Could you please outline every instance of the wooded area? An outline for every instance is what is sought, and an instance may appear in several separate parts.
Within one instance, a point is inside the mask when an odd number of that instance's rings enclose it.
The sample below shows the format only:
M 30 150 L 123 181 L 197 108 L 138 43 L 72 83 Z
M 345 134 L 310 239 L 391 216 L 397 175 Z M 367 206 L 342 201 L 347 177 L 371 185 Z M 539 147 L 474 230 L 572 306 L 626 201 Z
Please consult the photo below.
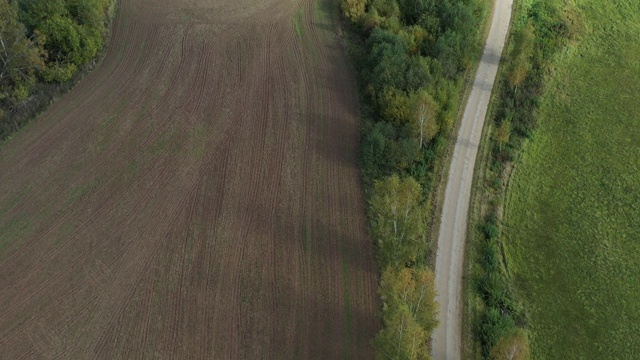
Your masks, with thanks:
M 80 67 L 94 58 L 103 44 L 107 20 L 110 16 L 112 0 L 0 0 L 0 139 L 4 138 L 17 129 L 20 125 L 11 120 L 12 113 L 19 107 L 27 106 L 37 84 L 63 82 L 70 80 Z

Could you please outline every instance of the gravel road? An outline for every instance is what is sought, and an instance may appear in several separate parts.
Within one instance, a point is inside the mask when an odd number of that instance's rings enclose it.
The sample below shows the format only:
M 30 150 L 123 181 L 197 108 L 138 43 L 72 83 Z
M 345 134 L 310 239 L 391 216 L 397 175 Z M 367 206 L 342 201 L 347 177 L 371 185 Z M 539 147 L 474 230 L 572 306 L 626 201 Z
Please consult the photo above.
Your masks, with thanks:
M 438 293 L 436 299 L 440 305 L 439 324 L 433 335 L 432 343 L 433 347 L 432 351 L 433 359 L 438 360 L 443 359 L 452 360 L 461 359 L 461 350 L 462 280 L 467 222 L 474 167 L 485 117 L 510 22 L 513 0 L 496 0 L 490 31 L 465 110 L 455 146 L 446 188 L 439 235 L 436 262 L 436 289 Z

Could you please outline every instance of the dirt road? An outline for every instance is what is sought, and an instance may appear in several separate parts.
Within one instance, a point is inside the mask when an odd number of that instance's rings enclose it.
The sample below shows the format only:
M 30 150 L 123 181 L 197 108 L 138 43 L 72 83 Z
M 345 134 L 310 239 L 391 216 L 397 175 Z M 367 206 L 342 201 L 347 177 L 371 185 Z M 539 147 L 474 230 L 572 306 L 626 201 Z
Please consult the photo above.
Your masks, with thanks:
M 485 116 L 509 26 L 513 0 L 496 0 L 491 28 L 474 82 L 472 91 L 467 103 L 456 142 L 447 184 L 440 228 L 436 264 L 436 289 L 438 293 L 436 299 L 440 305 L 439 324 L 433 335 L 433 358 L 438 360 L 443 359 L 461 359 L 461 305 L 462 275 L 469 203 L 475 162 Z

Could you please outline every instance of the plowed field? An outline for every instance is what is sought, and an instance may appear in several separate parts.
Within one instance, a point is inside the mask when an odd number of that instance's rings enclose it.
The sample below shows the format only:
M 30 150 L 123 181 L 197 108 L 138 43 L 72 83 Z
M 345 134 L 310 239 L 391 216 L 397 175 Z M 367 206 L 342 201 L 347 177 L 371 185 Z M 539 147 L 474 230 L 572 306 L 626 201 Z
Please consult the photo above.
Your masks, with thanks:
M 370 342 L 378 328 L 375 266 L 372 246 L 366 234 L 364 207 L 357 170 L 358 117 L 354 83 L 331 23 L 333 0 L 121 0 L 106 58 L 100 66 L 23 131 L 0 148 L 0 358 L 115 359 L 119 358 L 214 359 L 364 359 L 373 357 Z

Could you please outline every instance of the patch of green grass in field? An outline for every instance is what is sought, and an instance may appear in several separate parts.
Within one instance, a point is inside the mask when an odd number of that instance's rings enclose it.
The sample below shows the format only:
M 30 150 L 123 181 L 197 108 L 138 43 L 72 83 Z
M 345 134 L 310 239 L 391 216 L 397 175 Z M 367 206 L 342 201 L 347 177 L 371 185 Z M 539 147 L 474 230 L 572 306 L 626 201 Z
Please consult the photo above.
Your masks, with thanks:
M 179 149 L 179 142 L 174 141 L 179 134 L 178 127 L 174 126 L 169 129 L 158 136 L 158 139 L 150 146 L 148 150 L 148 154 L 152 156 L 156 156 L 164 152 L 165 150 L 175 155 Z
M 295 14 L 293 18 L 293 22 L 297 38 L 299 41 L 303 41 L 305 36 L 304 29 L 304 10 L 301 6 Z
M 70 187 L 67 193 L 67 200 L 65 208 L 66 209 L 73 204 L 78 200 L 84 197 L 92 190 L 99 186 L 101 182 L 99 179 L 94 179 L 90 181 L 76 186 Z
M 99 153 L 105 150 L 111 142 L 113 137 L 113 133 L 109 129 L 116 121 L 116 115 L 111 115 L 107 117 L 100 123 L 99 128 L 98 138 L 95 144 L 95 152 Z
M 540 125 L 517 167 L 509 192 L 504 226 L 510 269 L 519 292 L 529 307 L 534 359 L 637 359 L 640 351 L 640 173 L 640 2 L 633 0 L 610 2 L 598 0 L 576 0 L 586 26 L 580 41 L 560 54 L 542 99 L 538 116 Z

